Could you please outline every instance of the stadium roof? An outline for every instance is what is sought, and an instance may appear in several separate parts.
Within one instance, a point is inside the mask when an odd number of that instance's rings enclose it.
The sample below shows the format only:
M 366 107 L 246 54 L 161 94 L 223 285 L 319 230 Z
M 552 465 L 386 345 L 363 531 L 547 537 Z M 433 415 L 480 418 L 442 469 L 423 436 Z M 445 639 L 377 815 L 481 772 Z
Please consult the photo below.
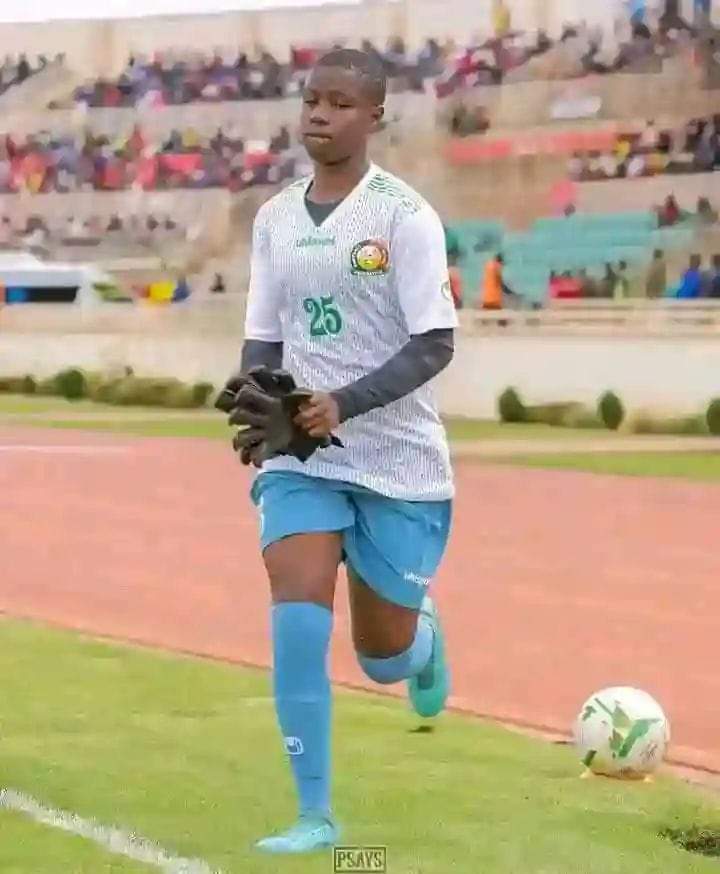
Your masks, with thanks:
M 98 14 L 97 0 L 64 0 L 60 3 L 55 0 L 0 0 L 0 23 L 17 22 L 35 22 L 51 20 L 129 18 L 160 15 L 199 14 L 298 6 L 305 7 L 327 3 L 353 5 L 361 0 L 105 0 L 102 4 L 102 15 Z

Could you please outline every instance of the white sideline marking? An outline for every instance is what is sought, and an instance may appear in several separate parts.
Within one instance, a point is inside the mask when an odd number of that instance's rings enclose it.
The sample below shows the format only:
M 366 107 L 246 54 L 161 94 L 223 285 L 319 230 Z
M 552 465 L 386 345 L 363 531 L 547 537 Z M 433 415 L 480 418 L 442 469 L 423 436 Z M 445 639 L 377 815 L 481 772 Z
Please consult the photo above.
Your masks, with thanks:
M 121 446 L 63 445 L 32 445 L 10 444 L 8 445 L 0 445 L 0 452 L 14 453 L 63 454 L 97 455 L 110 454 L 125 454 L 131 451 L 131 447 Z
M 172 855 L 156 844 L 132 833 L 116 828 L 103 825 L 92 820 L 85 819 L 75 814 L 46 807 L 30 796 L 11 789 L 0 789 L 0 808 L 24 814 L 41 824 L 50 826 L 94 842 L 112 853 L 124 856 L 130 859 L 155 866 L 167 874 L 220 874 L 201 859 L 189 859 Z

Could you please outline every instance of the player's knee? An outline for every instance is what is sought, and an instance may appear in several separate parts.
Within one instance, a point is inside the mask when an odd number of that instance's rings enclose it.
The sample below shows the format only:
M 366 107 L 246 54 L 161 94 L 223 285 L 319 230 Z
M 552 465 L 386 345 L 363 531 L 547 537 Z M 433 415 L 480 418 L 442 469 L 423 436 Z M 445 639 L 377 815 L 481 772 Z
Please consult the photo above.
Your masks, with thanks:
M 292 602 L 304 602 L 315 603 L 332 608 L 335 580 L 334 575 L 310 570 L 297 570 L 289 574 L 281 572 L 269 574 L 273 603 Z
M 351 568 L 349 573 L 353 644 L 359 659 L 363 657 L 381 659 L 394 657 L 403 653 L 412 645 L 416 633 L 418 611 L 394 603 L 388 600 L 362 581 L 361 577 Z
M 365 675 L 374 682 L 380 685 L 391 685 L 397 682 L 397 678 L 388 674 L 384 664 L 387 660 L 368 656 L 356 651 L 357 660 L 360 667 Z
M 355 628 L 355 645 L 356 657 L 359 665 L 368 678 L 381 685 L 389 685 L 398 682 L 397 669 L 398 661 L 403 659 L 412 648 L 415 636 L 415 629 L 406 630 L 388 627 L 385 634 L 380 633 L 376 627 L 370 639 L 363 636 L 359 629 Z
M 382 629 L 377 627 L 366 631 L 356 623 L 353 628 L 353 644 L 358 658 L 381 659 L 393 658 L 405 652 L 412 646 L 416 631 L 416 623 L 410 628 L 405 629 L 391 628 Z

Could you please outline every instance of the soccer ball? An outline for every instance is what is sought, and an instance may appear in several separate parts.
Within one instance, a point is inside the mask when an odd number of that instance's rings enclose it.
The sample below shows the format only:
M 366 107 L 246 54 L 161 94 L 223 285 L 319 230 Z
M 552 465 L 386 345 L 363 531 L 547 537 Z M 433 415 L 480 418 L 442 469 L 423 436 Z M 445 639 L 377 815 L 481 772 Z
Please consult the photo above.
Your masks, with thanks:
M 655 699 L 644 691 L 627 687 L 615 687 L 597 692 L 586 701 L 574 725 L 574 741 L 583 763 L 593 773 L 624 779 L 642 779 L 653 773 L 662 763 L 670 737 L 669 723 L 662 709 Z

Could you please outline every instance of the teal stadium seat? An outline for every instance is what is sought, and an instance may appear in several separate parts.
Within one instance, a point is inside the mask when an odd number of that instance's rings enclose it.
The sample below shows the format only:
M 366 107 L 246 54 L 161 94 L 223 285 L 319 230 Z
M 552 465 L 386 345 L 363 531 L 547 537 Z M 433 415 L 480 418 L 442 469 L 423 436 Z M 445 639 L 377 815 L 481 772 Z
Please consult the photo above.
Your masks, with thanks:
M 548 228 L 576 228 L 589 231 L 593 229 L 612 228 L 635 228 L 651 230 L 657 228 L 657 216 L 652 212 L 643 211 L 639 212 L 632 212 L 607 213 L 599 214 L 577 214 L 567 217 L 547 217 L 539 219 L 533 225 L 534 232 Z
M 450 224 L 462 254 L 459 265 L 462 273 L 465 300 L 468 305 L 473 304 L 479 294 L 483 268 L 488 259 L 501 250 L 505 234 L 505 227 L 501 222 L 494 220 L 465 220 Z
M 506 232 L 502 224 L 491 221 L 465 221 L 452 224 L 462 251 L 461 263 L 466 303 L 471 306 L 478 297 L 484 265 L 493 254 L 501 250 L 506 260 L 505 277 L 508 285 L 530 302 L 543 302 L 546 298 L 551 271 L 557 272 L 586 270 L 597 278 L 603 276 L 606 263 L 626 262 L 631 266 L 644 265 L 650 261 L 654 249 L 673 249 L 691 246 L 694 230 L 686 227 L 658 229 L 655 213 L 634 211 L 602 214 L 578 214 L 568 217 L 547 217 L 536 220 L 528 232 Z

